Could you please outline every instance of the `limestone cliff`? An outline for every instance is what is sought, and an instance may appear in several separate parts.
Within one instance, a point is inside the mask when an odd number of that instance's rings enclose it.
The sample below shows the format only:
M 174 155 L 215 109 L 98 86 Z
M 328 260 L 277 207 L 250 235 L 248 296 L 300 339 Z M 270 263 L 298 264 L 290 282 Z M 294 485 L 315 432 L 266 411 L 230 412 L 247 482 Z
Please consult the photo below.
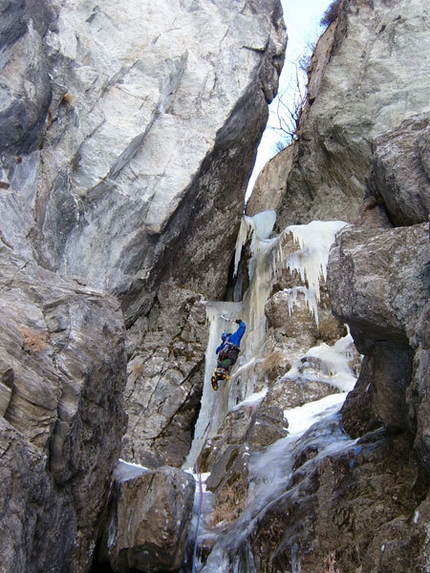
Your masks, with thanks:
M 429 16 L 426 0 L 340 0 L 337 16 L 318 43 L 311 65 L 308 96 L 295 142 L 266 168 L 247 207 L 248 216 L 267 209 L 276 210 L 275 238 L 259 237 L 255 219 L 241 221 L 244 192 L 284 58 L 286 34 L 278 0 L 122 0 L 118 1 L 0 0 L 1 81 L 0 238 L 2 333 L 0 344 L 0 399 L 2 434 L 0 552 L 2 565 L 8 573 L 192 570 L 196 520 L 191 520 L 195 481 L 181 468 L 190 449 L 202 397 L 210 301 L 232 294 L 248 325 L 244 348 L 224 399 L 225 413 L 199 456 L 201 470 L 210 473 L 197 552 L 202 571 L 338 571 L 343 573 L 428 571 L 429 469 L 429 236 Z M 329 222 L 330 234 L 316 242 L 328 258 L 327 238 L 339 230 L 328 260 L 328 274 L 301 274 L 304 263 L 293 265 L 304 232 L 287 226 L 317 221 Z M 333 399 L 332 414 L 291 446 L 284 411 L 325 398 Z M 342 388 L 321 353 L 339 350 L 352 382 L 358 375 L 358 382 L 338 414 Z M 243 233 L 238 275 L 233 285 L 232 261 L 238 228 Z
M 50 0 L 0 0 L 1 75 L 0 92 L 0 194 L 3 335 L 0 353 L 1 376 L 0 403 L 5 429 L 2 464 L 2 533 L 1 560 L 7 571 L 88 571 L 112 489 L 111 475 L 120 454 L 121 436 L 127 429 L 122 456 L 155 467 L 166 463 L 180 467 L 189 449 L 201 393 L 206 329 L 205 300 L 223 296 L 243 203 L 243 195 L 267 115 L 267 105 L 276 93 L 285 50 L 285 29 L 279 0 L 224 1 L 164 0 L 157 2 L 129 0 L 98 2 Z M 127 363 L 128 383 L 124 390 Z
M 264 204 L 278 210 L 277 224 L 281 230 L 286 224 L 338 218 L 351 223 L 340 231 L 329 256 L 328 287 L 333 314 L 348 326 L 363 360 L 357 385 L 349 395 L 342 410 L 343 424 L 348 435 L 358 440 L 353 448 L 324 455 L 324 443 L 306 435 L 293 456 L 293 475 L 248 538 L 254 565 L 258 571 L 394 571 L 428 571 L 428 483 L 429 283 L 429 221 L 430 174 L 428 166 L 429 76 L 429 14 L 426 2 L 367 2 L 347 0 L 338 3 L 338 16 L 318 42 L 310 68 L 309 90 L 296 141 L 273 160 L 261 175 L 246 211 L 251 215 Z

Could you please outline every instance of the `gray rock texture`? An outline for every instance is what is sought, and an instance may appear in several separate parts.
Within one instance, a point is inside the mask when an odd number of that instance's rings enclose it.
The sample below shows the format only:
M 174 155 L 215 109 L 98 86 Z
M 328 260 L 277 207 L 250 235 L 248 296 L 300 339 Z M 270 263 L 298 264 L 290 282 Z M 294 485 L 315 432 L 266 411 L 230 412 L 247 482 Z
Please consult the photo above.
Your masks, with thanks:
M 161 468 L 153 471 L 147 471 L 136 477 L 129 479 L 119 480 L 116 485 L 115 500 L 111 510 L 105 550 L 110 566 L 115 573 L 126 573 L 131 570 L 146 571 L 177 571 L 182 566 L 191 520 L 195 486 L 194 477 L 180 470 L 171 468 Z
M 354 420 L 367 419 L 364 426 L 373 427 L 381 423 L 387 426 L 408 429 L 411 423 L 416 428 L 417 420 L 410 419 L 411 413 L 408 408 L 407 391 L 418 372 L 422 356 L 425 332 L 421 318 L 428 304 L 427 272 L 429 251 L 427 223 L 410 227 L 402 227 L 386 230 L 376 234 L 374 229 L 348 228 L 340 234 L 331 253 L 329 271 L 331 296 L 334 314 L 349 325 L 358 350 L 366 356 L 360 380 L 361 396 L 369 405 L 371 413 L 351 399 L 345 406 L 348 420 L 347 428 L 354 432 Z M 419 403 L 426 397 L 422 395 L 415 398 Z M 416 438 L 422 440 L 424 436 L 420 435 Z
M 199 409 L 204 375 L 204 356 L 207 333 L 206 308 L 201 296 L 192 291 L 164 285 L 159 290 L 156 301 L 147 319 L 137 321 L 129 331 L 129 341 L 135 334 L 138 341 L 128 361 L 128 378 L 125 394 L 125 404 L 128 414 L 128 429 L 123 441 L 122 455 L 127 459 L 151 467 L 163 466 L 167 459 L 169 464 L 178 467 L 182 465 L 188 453 Z
M 0 306 L 2 313 L 0 344 L 0 504 L 0 562 L 9 573 L 86 573 L 99 564 L 120 572 L 189 569 L 194 478 L 180 469 L 189 452 L 200 408 L 211 302 L 233 292 L 248 327 L 237 368 L 220 399 L 219 424 L 201 453 L 201 468 L 210 473 L 198 551 L 203 571 L 249 571 L 427 572 L 430 555 L 428 538 L 430 445 L 429 360 L 429 47 L 429 15 L 426 1 L 342 0 L 336 16 L 318 44 L 310 68 L 308 100 L 302 112 L 296 141 L 266 168 L 248 205 L 248 215 L 269 209 L 277 210 L 276 241 L 262 240 L 258 261 L 250 259 L 254 240 L 248 235 L 242 248 L 241 275 L 234 286 L 229 280 L 245 190 L 284 57 L 286 34 L 279 0 L 198 0 L 122 1 L 0 0 Z M 317 220 L 347 222 L 331 249 L 327 278 L 319 276 L 318 321 L 309 303 L 311 275 L 288 269 L 287 258 L 300 249 L 285 226 Z M 335 404 L 332 417 L 310 429 L 299 441 L 291 442 L 284 410 L 327 397 Z M 345 345 L 344 363 L 359 377 L 341 412 L 335 413 L 339 391 L 332 366 L 323 360 L 317 350 L 331 351 L 349 327 L 357 349 Z M 147 466 L 131 478 L 118 477 L 118 457 Z
M 45 39 L 48 68 L 55 81 L 41 152 L 43 189 L 35 204 L 36 221 L 41 235 L 38 252 L 47 266 L 71 274 L 85 276 L 92 284 L 121 296 L 127 319 L 131 321 L 152 303 L 154 288 L 163 279 L 170 278 L 180 285 L 189 285 L 212 296 L 222 294 L 216 271 L 227 273 L 238 217 L 242 211 L 243 193 L 267 115 L 267 103 L 275 96 L 286 36 L 278 1 L 245 3 L 176 1 L 152 3 L 129 0 L 120 3 L 107 1 L 101 9 L 96 3 L 78 2 L 72 7 L 64 5 Z
M 338 571 L 344 573 L 396 571 L 427 572 L 430 554 L 427 535 L 429 479 L 428 421 L 429 347 L 429 209 L 430 185 L 428 168 L 429 64 L 425 49 L 429 41 L 429 15 L 426 3 L 344 1 L 338 4 L 338 15 L 317 44 L 310 68 L 308 99 L 302 113 L 296 141 L 266 166 L 246 207 L 250 216 L 267 207 L 278 211 L 275 231 L 285 234 L 285 226 L 309 221 L 341 219 L 349 223 L 338 235 L 331 249 L 322 307 L 332 308 L 334 316 L 324 315 L 325 329 L 312 325 L 302 300 L 291 314 L 285 288 L 294 285 L 288 273 L 277 273 L 264 307 L 268 321 L 262 362 L 255 368 L 268 392 L 250 415 L 238 407 L 203 454 L 212 472 L 208 482 L 216 493 L 215 509 L 206 521 L 214 520 L 221 534 L 214 544 L 208 534 L 201 551 L 211 549 L 204 571 L 210 572 L 220 554 L 228 571 L 251 565 L 257 571 Z M 289 407 L 324 396 L 322 364 L 304 348 L 310 343 L 322 346 L 325 335 L 331 345 L 347 325 L 363 361 L 351 354 L 351 366 L 359 376 L 355 388 L 349 394 L 340 414 L 314 426 L 289 449 L 283 440 L 273 443 L 273 457 L 267 456 L 271 445 L 248 457 L 240 439 L 246 422 L 269 405 Z M 266 485 L 258 490 L 258 475 L 252 473 L 253 464 L 269 469 L 261 478 Z M 235 544 L 231 533 L 247 531 L 245 535 Z M 290 367 L 301 353 L 303 362 L 296 370 Z M 237 523 L 225 526 L 224 521 L 231 513 Z M 337 434 L 336 448 L 329 446 Z
M 97 519 L 107 500 L 110 476 L 119 456 L 121 439 L 126 422 L 123 406 L 123 393 L 125 385 L 125 330 L 118 302 L 110 296 L 61 277 L 17 256 L 9 254 L 10 249 L 2 245 L 0 249 L 0 304 L 2 317 L 0 343 L 1 387 L 3 391 L 3 413 L 1 481 L 2 509 L 0 525 L 4 542 L 1 546 L 2 563 L 6 571 L 83 571 L 91 564 L 93 547 L 92 542 L 98 531 Z
M 393 151 L 397 130 L 410 132 L 409 139 L 415 134 L 418 139 L 414 147 L 415 163 L 419 161 L 420 146 L 425 156 L 426 137 L 420 137 L 423 132 L 415 127 L 429 115 L 428 86 L 428 71 L 429 25 L 426 2 L 403 4 L 387 2 L 360 2 L 345 0 L 339 13 L 339 18 L 334 21 L 319 41 L 311 63 L 308 100 L 302 113 L 298 139 L 293 145 L 293 167 L 285 172 L 284 183 L 285 193 L 278 209 L 278 226 L 282 230 L 285 225 L 293 223 L 306 223 L 314 219 L 337 219 L 352 221 L 358 216 L 369 169 L 389 153 L 387 148 L 383 151 L 382 146 L 389 136 L 393 144 L 386 143 Z M 415 190 L 414 209 L 422 210 L 422 191 Z
M 2 127 L 2 136 L 0 144 L 0 152 L 18 155 L 31 152 L 40 142 L 51 95 L 51 91 L 47 61 L 42 39 L 46 28 L 36 15 L 49 17 L 47 6 L 38 7 L 23 0 L 12 3 L 7 0 L 2 0 L 0 7 L 1 22 L 0 27 L 0 46 L 3 51 L 1 67 L 2 80 L 0 90 L 2 104 L 0 114 L 0 120 Z
M 430 198 L 429 115 L 425 114 L 406 120 L 393 130 L 382 135 L 375 139 L 373 164 L 368 179 L 369 194 L 374 197 L 376 202 L 385 206 L 390 219 L 395 226 L 406 226 L 426 222 L 430 211 Z
M 0 228 L 2 336 L 0 347 L 0 410 L 6 426 L 2 472 L 2 496 L 16 495 L 2 512 L 1 531 L 11 528 L 10 541 L 1 548 L 1 560 L 8 571 L 89 571 L 105 514 L 112 475 L 127 424 L 123 405 L 127 361 L 129 379 L 124 395 L 129 418 L 122 456 L 156 467 L 168 463 L 180 467 L 189 451 L 201 394 L 206 331 L 205 300 L 223 296 L 243 202 L 243 195 L 267 116 L 267 105 L 276 93 L 287 39 L 279 1 L 212 2 L 208 0 L 88 2 L 0 0 L 1 75 L 0 88 Z M 180 551 L 164 558 L 163 568 L 177 567 L 182 556 Z M 23 462 L 20 468 L 10 459 L 7 441 Z

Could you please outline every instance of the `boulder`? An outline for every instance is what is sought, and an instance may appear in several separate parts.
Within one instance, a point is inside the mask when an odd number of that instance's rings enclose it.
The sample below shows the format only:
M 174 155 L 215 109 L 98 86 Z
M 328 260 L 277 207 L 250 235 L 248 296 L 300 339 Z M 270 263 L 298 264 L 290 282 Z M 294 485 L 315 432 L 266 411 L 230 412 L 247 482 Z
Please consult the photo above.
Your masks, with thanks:
M 410 420 L 409 401 L 409 388 L 418 371 L 414 354 L 422 356 L 423 344 L 428 324 L 422 317 L 428 301 L 428 288 L 426 284 L 426 269 L 428 265 L 428 229 L 426 224 L 377 231 L 372 228 L 368 229 L 349 227 L 340 233 L 330 255 L 329 266 L 329 287 L 335 315 L 348 324 L 358 350 L 365 356 L 358 387 L 345 404 L 345 425 L 352 435 L 381 423 L 397 429 L 414 429 L 417 422 L 414 416 Z M 425 398 L 426 392 L 422 381 L 413 383 L 416 390 L 420 387 L 420 400 Z M 427 342 L 423 345 L 427 352 Z
M 116 573 L 126 573 L 131 570 L 136 571 L 178 571 L 183 561 L 191 522 L 195 485 L 194 477 L 182 471 L 166 467 L 151 471 L 145 471 L 136 477 L 121 479 L 119 471 L 116 475 L 117 479 L 114 504 L 111 510 L 111 515 L 106 536 L 107 544 L 106 552 L 112 570 Z
M 391 222 L 396 226 L 404 226 L 427 222 L 430 214 L 430 177 L 429 150 L 430 132 L 429 117 L 427 113 L 404 121 L 395 129 L 381 135 L 375 139 L 373 164 L 367 182 L 370 194 L 374 197 L 376 202 L 384 205 Z

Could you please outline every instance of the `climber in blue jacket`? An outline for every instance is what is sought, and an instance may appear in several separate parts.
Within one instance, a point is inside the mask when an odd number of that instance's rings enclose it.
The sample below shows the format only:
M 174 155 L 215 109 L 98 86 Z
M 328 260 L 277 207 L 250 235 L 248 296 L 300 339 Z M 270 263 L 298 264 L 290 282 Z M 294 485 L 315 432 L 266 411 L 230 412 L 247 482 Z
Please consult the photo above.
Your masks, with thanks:
M 228 379 L 230 368 L 236 363 L 240 349 L 240 343 L 246 329 L 246 324 L 240 319 L 236 319 L 235 321 L 239 326 L 235 333 L 224 332 L 222 335 L 222 341 L 216 350 L 217 358 L 217 367 L 212 376 L 211 380 L 214 390 L 218 390 L 218 381 Z

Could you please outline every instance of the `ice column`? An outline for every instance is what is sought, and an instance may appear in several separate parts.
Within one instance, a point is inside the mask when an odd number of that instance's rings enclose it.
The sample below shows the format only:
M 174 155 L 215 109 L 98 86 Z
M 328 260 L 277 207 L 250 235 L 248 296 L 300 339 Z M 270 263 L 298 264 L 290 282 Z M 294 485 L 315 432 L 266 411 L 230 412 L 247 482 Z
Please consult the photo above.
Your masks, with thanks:
M 206 439 L 215 435 L 227 413 L 228 403 L 228 393 L 223 391 L 224 382 L 220 382 L 220 389 L 216 393 L 211 386 L 211 376 L 216 364 L 216 358 L 215 349 L 220 345 L 222 332 L 238 328 L 221 317 L 224 316 L 233 319 L 241 315 L 242 303 L 216 301 L 207 303 L 206 308 L 209 326 L 209 336 L 205 359 L 205 375 L 200 413 L 196 425 L 194 439 L 190 452 L 184 465 L 185 470 L 193 467 L 198 457 Z

